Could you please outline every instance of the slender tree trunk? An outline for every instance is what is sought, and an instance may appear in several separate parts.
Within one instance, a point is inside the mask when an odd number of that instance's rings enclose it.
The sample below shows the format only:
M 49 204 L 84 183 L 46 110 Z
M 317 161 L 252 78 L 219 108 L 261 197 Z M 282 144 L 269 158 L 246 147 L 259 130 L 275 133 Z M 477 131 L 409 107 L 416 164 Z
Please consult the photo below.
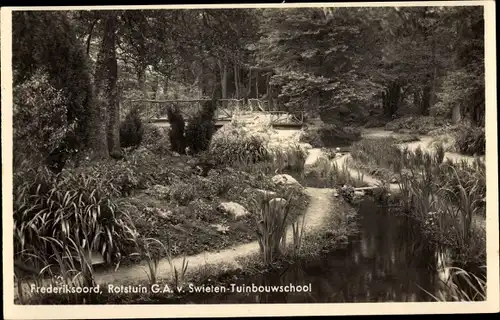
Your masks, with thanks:
M 252 70 L 250 67 L 248 75 L 248 96 L 252 95 L 251 94 L 252 80 L 251 82 L 252 76 Z
M 234 63 L 234 78 L 236 94 L 236 98 L 239 99 L 240 97 L 239 79 L 239 72 L 238 68 L 237 63 Z
M 225 62 L 219 60 L 219 65 L 221 76 L 221 87 L 222 91 L 221 96 L 222 94 L 222 99 L 227 99 L 227 80 L 228 76 L 227 65 Z
M 436 60 L 436 42 L 435 37 L 436 36 L 432 35 L 432 70 L 430 88 L 429 105 L 429 109 L 433 107 L 436 101 L 436 95 L 437 87 L 436 89 L 437 84 L 438 72 Z
M 140 66 L 138 67 L 137 68 L 137 75 L 138 85 L 140 90 L 142 94 L 144 99 L 148 99 L 148 93 L 146 87 L 146 78 L 145 67 L 141 66 Z
M 385 116 L 389 118 L 396 114 L 399 106 L 401 93 L 401 87 L 397 82 L 393 82 L 385 90 L 382 95 L 382 102 Z
M 106 125 L 107 109 L 103 96 L 99 95 L 97 89 L 95 97 L 91 103 L 90 116 L 89 123 L 90 127 L 89 129 L 88 144 L 90 152 L 90 158 L 94 160 L 99 159 L 108 158 L 109 155 L 106 132 Z
M 255 79 L 256 87 L 256 98 L 259 99 L 259 73 L 257 70 L 256 75 L 256 81 Z
M 420 114 L 423 116 L 429 116 L 431 98 L 432 92 L 432 88 L 431 86 L 432 80 L 429 79 L 427 85 L 423 88 L 422 93 L 422 98 L 421 103 Z
M 103 122 L 99 131 L 105 130 L 107 138 L 102 140 L 107 140 L 107 148 L 110 154 L 121 154 L 119 135 L 119 106 L 117 84 L 117 65 L 115 45 L 116 45 L 116 34 L 117 20 L 116 15 L 106 15 L 104 23 L 102 42 L 97 63 L 96 76 L 96 94 L 100 111 L 100 115 Z

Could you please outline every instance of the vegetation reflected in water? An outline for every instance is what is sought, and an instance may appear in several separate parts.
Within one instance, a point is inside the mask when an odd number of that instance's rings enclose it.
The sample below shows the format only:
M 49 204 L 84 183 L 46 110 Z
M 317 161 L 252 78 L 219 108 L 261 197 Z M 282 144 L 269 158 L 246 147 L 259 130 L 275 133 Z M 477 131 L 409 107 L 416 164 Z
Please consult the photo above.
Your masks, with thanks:
M 320 259 L 300 262 L 281 270 L 277 270 L 261 275 L 249 277 L 237 282 L 237 284 L 273 286 L 298 285 L 307 285 L 311 282 L 312 292 L 308 293 L 291 292 L 251 293 L 229 293 L 214 295 L 192 295 L 184 297 L 181 302 L 200 303 L 251 303 L 362 302 L 385 302 L 394 301 L 399 302 L 436 301 L 430 294 L 440 297 L 447 297 L 448 293 L 444 284 L 450 277 L 451 252 L 438 247 L 426 240 L 410 217 L 396 214 L 385 208 L 380 207 L 370 200 L 364 200 L 360 205 L 359 213 L 360 219 L 359 223 L 360 233 L 352 237 L 346 247 L 328 253 Z

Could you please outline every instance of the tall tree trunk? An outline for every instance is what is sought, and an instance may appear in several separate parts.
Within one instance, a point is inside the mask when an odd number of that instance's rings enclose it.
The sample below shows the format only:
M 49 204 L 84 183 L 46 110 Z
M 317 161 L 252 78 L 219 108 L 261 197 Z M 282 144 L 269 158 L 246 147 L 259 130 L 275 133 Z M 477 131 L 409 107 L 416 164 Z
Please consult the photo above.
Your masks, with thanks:
M 227 99 L 227 81 L 228 77 L 227 64 L 224 62 L 219 60 L 219 65 L 221 76 L 221 83 L 222 95 L 222 99 Z
M 252 75 L 252 70 L 250 67 L 248 75 L 248 96 L 250 96 L 252 91 L 252 84 L 251 86 L 252 82 L 251 83 Z
M 432 72 L 430 75 L 431 80 L 429 86 L 430 84 L 429 101 L 429 110 L 433 107 L 436 101 L 437 96 L 436 95 L 437 88 L 435 87 L 437 86 L 438 70 L 436 60 L 436 42 L 435 37 L 436 36 L 432 35 L 432 54 Z
M 236 99 L 240 99 L 240 95 L 239 80 L 239 70 L 237 64 L 238 63 L 234 63 L 234 78 L 236 94 Z
M 423 116 L 428 116 L 430 112 L 430 107 L 432 91 L 432 87 L 431 86 L 432 80 L 429 80 L 422 90 L 422 96 L 420 108 L 420 114 Z
M 393 82 L 385 90 L 382 95 L 382 101 L 384 113 L 386 117 L 390 118 L 395 115 L 398 109 L 400 101 L 401 93 L 401 87 L 399 83 Z
M 256 74 L 256 81 L 255 79 L 256 87 L 256 99 L 259 99 L 259 73 L 257 69 Z
M 137 75 L 138 85 L 141 92 L 143 96 L 143 99 L 148 99 L 148 93 L 146 87 L 146 75 L 145 70 L 146 68 L 142 66 L 138 66 L 137 69 Z
M 119 109 L 117 85 L 117 68 L 116 51 L 115 47 L 116 43 L 116 35 L 117 19 L 116 15 L 108 14 L 105 19 L 101 46 L 97 63 L 96 74 L 96 90 L 101 118 L 104 123 L 100 130 L 105 128 L 107 139 L 107 145 L 109 153 L 118 155 L 121 154 L 119 135 Z

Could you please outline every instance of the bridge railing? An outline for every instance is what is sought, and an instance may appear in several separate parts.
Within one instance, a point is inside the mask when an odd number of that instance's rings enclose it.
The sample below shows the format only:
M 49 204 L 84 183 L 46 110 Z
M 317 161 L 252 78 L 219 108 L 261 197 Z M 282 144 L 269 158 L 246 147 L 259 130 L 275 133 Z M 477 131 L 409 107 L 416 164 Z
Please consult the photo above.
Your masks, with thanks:
M 292 112 L 286 111 L 269 111 L 270 115 L 271 125 L 302 125 L 304 122 L 304 111 L 296 111 Z
M 167 119 L 167 108 L 173 106 L 177 106 L 182 114 L 186 117 L 189 117 L 197 113 L 201 110 L 203 103 L 212 100 L 206 99 L 172 100 L 133 99 L 135 100 L 127 100 L 123 102 L 124 106 L 126 105 L 128 110 L 133 107 L 138 107 L 144 117 L 148 121 Z M 258 99 L 249 99 L 246 104 L 244 99 L 216 99 L 217 106 L 215 118 L 219 120 L 228 120 L 232 119 L 233 115 L 238 112 L 243 110 L 256 111 L 267 111 L 267 101 L 263 101 Z

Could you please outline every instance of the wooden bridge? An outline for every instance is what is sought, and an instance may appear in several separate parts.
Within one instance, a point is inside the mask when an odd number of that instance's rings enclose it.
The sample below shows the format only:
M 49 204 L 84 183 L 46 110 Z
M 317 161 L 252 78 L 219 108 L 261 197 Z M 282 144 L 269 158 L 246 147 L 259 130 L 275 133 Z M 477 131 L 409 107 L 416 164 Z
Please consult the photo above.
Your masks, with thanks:
M 271 125 L 276 128 L 301 128 L 304 122 L 304 111 L 290 113 L 286 111 L 270 111 L 268 107 L 268 103 L 259 99 L 247 99 L 246 103 L 244 99 L 216 99 L 217 107 L 215 115 L 216 127 L 220 127 L 229 122 L 242 111 L 258 112 L 262 112 L 270 114 L 271 120 Z M 147 122 L 168 125 L 167 111 L 169 107 L 177 107 L 186 119 L 200 112 L 204 103 L 212 100 L 206 99 L 172 100 L 156 100 L 140 99 L 138 100 L 129 100 L 123 103 L 129 104 L 127 109 L 134 107 L 138 107 Z

